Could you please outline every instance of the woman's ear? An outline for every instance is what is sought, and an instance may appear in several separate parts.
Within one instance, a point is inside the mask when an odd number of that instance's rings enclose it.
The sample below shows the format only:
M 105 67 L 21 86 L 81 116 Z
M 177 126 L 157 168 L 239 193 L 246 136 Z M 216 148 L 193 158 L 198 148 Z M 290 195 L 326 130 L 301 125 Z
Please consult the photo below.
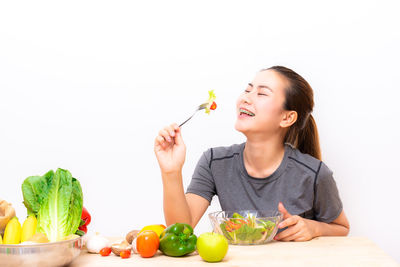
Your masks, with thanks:
M 283 115 L 283 117 L 280 123 L 280 126 L 283 128 L 287 128 L 294 124 L 297 120 L 297 116 L 298 116 L 296 111 L 285 111 Z

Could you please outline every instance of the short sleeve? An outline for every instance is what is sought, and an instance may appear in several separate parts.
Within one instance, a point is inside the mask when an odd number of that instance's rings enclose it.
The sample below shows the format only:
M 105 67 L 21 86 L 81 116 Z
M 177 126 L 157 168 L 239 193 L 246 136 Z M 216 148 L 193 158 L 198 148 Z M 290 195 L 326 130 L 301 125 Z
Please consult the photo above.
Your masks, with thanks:
M 187 189 L 186 193 L 192 193 L 200 196 L 206 199 L 211 203 L 212 198 L 216 193 L 216 189 L 214 180 L 211 171 L 210 167 L 211 153 L 211 148 L 202 154 L 202 155 L 196 166 L 190 183 Z
M 314 188 L 315 192 L 314 197 L 314 214 L 317 221 L 321 221 L 323 222 L 330 223 L 336 219 L 339 216 L 343 209 L 342 201 L 341 201 L 335 180 L 334 180 L 332 171 L 322 162 L 316 175 Z

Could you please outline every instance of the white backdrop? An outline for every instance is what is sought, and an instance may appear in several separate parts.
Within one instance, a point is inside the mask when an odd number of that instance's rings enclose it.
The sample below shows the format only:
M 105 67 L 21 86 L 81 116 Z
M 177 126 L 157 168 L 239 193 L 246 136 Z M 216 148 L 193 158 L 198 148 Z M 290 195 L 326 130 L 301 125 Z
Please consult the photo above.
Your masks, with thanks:
M 118 236 L 148 224 L 163 223 L 161 178 L 153 150 L 153 141 L 159 129 L 167 124 L 184 120 L 200 102 L 206 99 L 208 90 L 216 89 L 218 108 L 212 115 L 199 114 L 182 129 L 187 148 L 187 157 L 184 169 L 184 185 L 188 185 L 195 165 L 202 152 L 210 147 L 242 142 L 245 138 L 234 129 L 236 98 L 259 69 L 279 64 L 292 68 L 305 77 L 314 88 L 316 105 L 314 113 L 319 127 L 324 161 L 333 170 L 351 226 L 351 235 L 369 237 L 399 262 L 400 256 L 398 245 L 400 237 L 398 150 L 399 97 L 398 90 L 400 33 L 399 28 L 398 1 L 199 1 L 192 3 L 188 1 L 149 1 L 138 3 L 131 1 L 73 1 L 23 2 L 10 1 L 0 3 L 0 198 L 12 202 L 21 221 L 26 217 L 20 186 L 24 178 L 61 167 L 70 170 L 81 182 L 84 193 L 84 204 L 92 214 L 92 222 L 88 229 L 110 236 Z M 205 215 L 196 229 L 198 234 L 212 229 Z M 218 210 L 218 202 L 215 198 L 208 211 Z

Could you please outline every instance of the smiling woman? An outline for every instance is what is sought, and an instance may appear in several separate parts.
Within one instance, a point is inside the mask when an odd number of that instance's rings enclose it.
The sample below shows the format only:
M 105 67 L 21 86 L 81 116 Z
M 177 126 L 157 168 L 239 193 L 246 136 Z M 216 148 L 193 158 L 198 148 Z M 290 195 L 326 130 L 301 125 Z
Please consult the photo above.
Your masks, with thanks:
M 275 66 L 259 72 L 237 100 L 237 119 L 234 127 L 248 138 L 245 143 L 224 147 L 211 148 L 203 153 L 196 167 L 190 184 L 185 195 L 182 180 L 182 168 L 184 163 L 186 150 L 179 127 L 175 124 L 166 127 L 160 131 L 155 141 L 155 151 L 161 170 L 164 193 L 164 213 L 167 224 L 178 222 L 185 222 L 195 226 L 203 215 L 215 194 L 218 196 L 222 209 L 231 211 L 248 210 L 279 210 L 283 215 L 283 221 L 277 226 L 283 230 L 275 238 L 284 241 L 305 241 L 321 235 L 348 235 L 349 224 L 343 210 L 343 206 L 331 171 L 322 161 L 316 124 L 311 114 L 314 104 L 312 88 L 305 79 L 292 70 L 282 66 Z

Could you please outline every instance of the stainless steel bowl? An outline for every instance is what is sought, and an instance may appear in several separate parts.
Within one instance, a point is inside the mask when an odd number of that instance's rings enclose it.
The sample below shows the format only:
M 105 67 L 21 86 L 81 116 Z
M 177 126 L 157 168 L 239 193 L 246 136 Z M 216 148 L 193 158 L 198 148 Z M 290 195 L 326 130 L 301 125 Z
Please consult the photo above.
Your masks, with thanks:
M 66 265 L 72 262 L 80 254 L 83 243 L 82 237 L 74 239 L 56 242 L 27 245 L 0 245 L 0 267 L 26 267 L 53 267 Z

